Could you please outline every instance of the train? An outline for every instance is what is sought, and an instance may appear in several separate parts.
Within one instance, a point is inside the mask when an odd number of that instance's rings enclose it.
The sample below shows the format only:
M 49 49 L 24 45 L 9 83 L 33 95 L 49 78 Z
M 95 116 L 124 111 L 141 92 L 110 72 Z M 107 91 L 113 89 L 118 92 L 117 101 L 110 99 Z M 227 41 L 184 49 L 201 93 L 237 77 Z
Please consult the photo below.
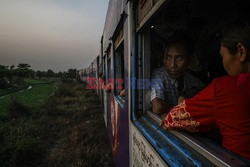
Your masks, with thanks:
M 210 138 L 205 134 L 193 134 L 186 132 L 172 131 L 174 130 L 167 131 L 158 125 L 162 119 L 153 113 L 151 107 L 148 97 L 150 90 L 147 86 L 147 82 L 150 81 L 152 70 L 162 66 L 164 43 L 173 32 L 178 29 L 182 29 L 188 32 L 194 41 L 194 51 L 191 63 L 188 70 L 206 84 L 210 83 L 212 79 L 226 74 L 223 68 L 219 54 L 220 32 L 222 26 L 229 22 L 245 10 L 249 10 L 250 6 L 248 0 L 153 0 L 110 0 L 108 8 L 103 32 L 99 44 L 100 48 L 98 56 L 93 57 L 93 61 L 89 66 L 77 71 L 77 80 L 87 84 L 87 89 L 91 89 L 99 96 L 103 109 L 103 115 L 109 137 L 115 164 L 116 166 L 147 167 L 182 166 L 249 166 L 250 161 L 222 147 L 220 142 Z M 114 83 L 110 91 L 105 91 L 105 85 L 108 81 Z M 123 88 L 125 95 L 121 97 L 120 93 Z

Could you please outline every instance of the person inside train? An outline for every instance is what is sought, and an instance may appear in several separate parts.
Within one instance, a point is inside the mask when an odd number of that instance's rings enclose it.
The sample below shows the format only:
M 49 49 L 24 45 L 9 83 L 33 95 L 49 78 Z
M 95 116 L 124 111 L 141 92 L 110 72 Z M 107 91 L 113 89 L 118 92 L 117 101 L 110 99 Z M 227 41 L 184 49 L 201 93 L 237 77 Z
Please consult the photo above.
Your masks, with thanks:
M 106 78 L 105 74 L 101 73 L 100 72 L 99 79 L 101 82 L 98 84 L 101 84 L 100 88 L 104 90 L 106 93 L 110 93 L 113 88 L 114 90 L 114 84 L 115 83 L 111 82 L 106 83 Z M 125 97 L 125 93 L 126 93 L 125 91 L 124 84 L 122 84 L 122 88 L 119 92 L 119 94 L 121 97 Z
M 192 46 L 187 34 L 184 30 L 176 30 L 173 34 L 167 41 L 166 46 L 164 53 L 163 67 L 156 69 L 152 72 L 152 76 L 151 79 L 160 79 L 160 82 L 151 86 L 151 92 L 150 90 L 152 108 L 153 112 L 157 114 L 157 115 L 161 115 L 165 113 L 173 106 L 177 104 L 178 98 L 180 96 L 190 97 L 195 94 L 199 91 L 204 87 L 203 83 L 198 79 L 190 74 L 186 70 L 189 63 L 190 57 L 192 54 Z
M 110 93 L 113 88 L 114 87 L 112 82 L 105 83 L 107 82 L 106 79 L 106 75 L 104 73 L 100 73 L 99 78 L 99 80 L 102 82 L 99 82 L 100 86 L 100 88 L 104 90 L 106 93 Z
M 222 30 L 220 52 L 222 59 L 223 65 L 229 76 L 224 76 L 213 80 L 206 88 L 193 97 L 184 100 L 179 104 L 171 109 L 169 113 L 164 118 L 162 124 L 165 129 L 171 130 L 185 130 L 191 132 L 206 132 L 210 130 L 219 130 L 222 137 L 222 144 L 225 148 L 234 152 L 246 158 L 250 159 L 250 100 L 249 102 L 250 96 L 250 23 L 249 19 L 237 19 Z
M 119 95 L 122 97 L 125 97 L 126 93 L 125 88 L 124 88 L 120 91 Z

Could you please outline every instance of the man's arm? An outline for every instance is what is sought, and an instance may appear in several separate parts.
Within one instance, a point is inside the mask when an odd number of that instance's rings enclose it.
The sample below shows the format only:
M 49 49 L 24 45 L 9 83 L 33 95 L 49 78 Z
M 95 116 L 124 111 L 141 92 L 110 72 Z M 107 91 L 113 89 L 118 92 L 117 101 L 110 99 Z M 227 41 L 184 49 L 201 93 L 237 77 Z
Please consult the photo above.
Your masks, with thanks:
M 152 108 L 154 113 L 160 116 L 166 113 L 168 113 L 172 106 L 165 101 L 159 98 L 154 98 L 152 101 Z

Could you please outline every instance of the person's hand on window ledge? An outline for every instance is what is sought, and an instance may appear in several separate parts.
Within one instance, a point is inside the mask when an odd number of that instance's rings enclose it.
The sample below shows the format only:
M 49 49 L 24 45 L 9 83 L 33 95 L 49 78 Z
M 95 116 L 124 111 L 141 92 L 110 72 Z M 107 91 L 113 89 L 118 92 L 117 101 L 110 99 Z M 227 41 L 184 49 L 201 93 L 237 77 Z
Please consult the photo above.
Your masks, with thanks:
M 185 100 L 186 99 L 182 96 L 181 95 L 178 99 L 178 104 L 179 104 Z
M 125 97 L 125 89 L 122 89 L 119 94 L 121 97 Z
M 110 83 L 105 86 L 105 85 L 102 86 L 104 91 L 107 93 L 110 93 L 111 91 L 112 88 L 113 90 L 113 83 Z

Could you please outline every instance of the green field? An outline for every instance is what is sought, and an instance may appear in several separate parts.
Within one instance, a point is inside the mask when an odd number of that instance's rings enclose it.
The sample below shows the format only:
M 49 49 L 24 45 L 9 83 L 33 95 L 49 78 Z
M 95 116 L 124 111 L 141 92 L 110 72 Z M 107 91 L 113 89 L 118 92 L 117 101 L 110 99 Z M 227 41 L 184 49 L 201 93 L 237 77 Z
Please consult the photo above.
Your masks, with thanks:
M 40 104 L 52 94 L 58 86 L 59 82 L 60 81 L 51 81 L 41 80 L 29 79 L 24 80 L 32 87 L 29 89 L 24 89 L 24 90 L 8 94 L 0 97 L 0 115 L 2 115 L 6 114 L 6 109 L 7 109 L 10 102 L 10 100 L 12 97 L 16 97 L 18 101 L 19 101 L 28 106 L 28 107 L 32 107 L 36 106 Z
M 4 89 L 0 89 L 0 97 L 8 94 L 22 90 L 29 87 L 27 86 L 29 85 L 20 85 L 13 87 Z

